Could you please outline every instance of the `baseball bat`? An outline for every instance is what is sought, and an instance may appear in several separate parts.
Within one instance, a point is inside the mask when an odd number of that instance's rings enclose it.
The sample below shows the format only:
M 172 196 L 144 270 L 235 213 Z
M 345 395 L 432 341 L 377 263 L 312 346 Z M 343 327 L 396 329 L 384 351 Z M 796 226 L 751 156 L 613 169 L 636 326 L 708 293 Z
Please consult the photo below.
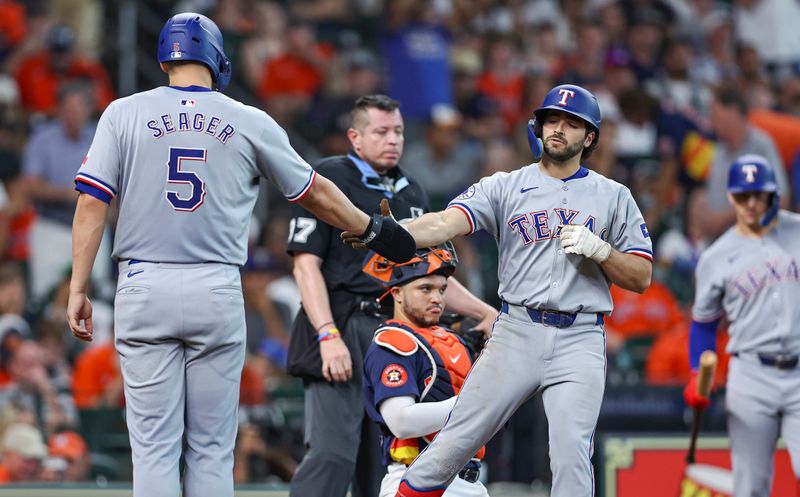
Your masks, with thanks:
M 706 350 L 701 354 L 697 384 L 697 393 L 705 398 L 709 396 L 718 359 L 717 355 L 714 351 Z M 689 448 L 686 457 L 686 462 L 692 465 L 695 461 L 695 455 L 696 443 L 703 411 L 703 409 L 695 408 L 693 415 L 692 428 Z

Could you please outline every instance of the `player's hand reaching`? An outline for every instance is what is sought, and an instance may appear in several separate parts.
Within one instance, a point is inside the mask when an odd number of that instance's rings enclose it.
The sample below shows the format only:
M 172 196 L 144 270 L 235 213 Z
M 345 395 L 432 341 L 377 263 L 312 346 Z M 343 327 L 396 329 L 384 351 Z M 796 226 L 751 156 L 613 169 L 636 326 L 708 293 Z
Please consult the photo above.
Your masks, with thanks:
M 580 225 L 563 225 L 560 234 L 561 247 L 569 254 L 579 254 L 591 259 L 598 263 L 603 263 L 608 259 L 611 253 L 611 246 L 596 235 L 587 227 Z
M 374 214 L 365 232 L 360 235 L 346 230 L 340 235 L 343 242 L 359 249 L 368 248 L 394 262 L 403 263 L 414 257 L 416 250 L 416 243 L 410 233 L 397 222 L 391 212 L 387 199 L 382 199 L 380 204 L 381 214 Z
M 81 292 L 70 292 L 67 309 L 67 318 L 68 324 L 74 336 L 79 339 L 86 341 L 92 341 L 93 328 L 92 317 L 92 305 L 86 294 Z M 83 325 L 80 324 L 83 320 Z
M 703 396 L 698 393 L 698 374 L 695 370 L 692 374 L 690 381 L 686 386 L 683 393 L 686 404 L 691 407 L 697 409 L 706 409 L 710 404 L 710 398 Z
M 339 337 L 331 340 L 326 340 L 319 343 L 322 362 L 322 373 L 325 380 L 329 382 L 333 381 L 344 382 L 352 379 L 352 360 L 348 348 L 342 339 Z

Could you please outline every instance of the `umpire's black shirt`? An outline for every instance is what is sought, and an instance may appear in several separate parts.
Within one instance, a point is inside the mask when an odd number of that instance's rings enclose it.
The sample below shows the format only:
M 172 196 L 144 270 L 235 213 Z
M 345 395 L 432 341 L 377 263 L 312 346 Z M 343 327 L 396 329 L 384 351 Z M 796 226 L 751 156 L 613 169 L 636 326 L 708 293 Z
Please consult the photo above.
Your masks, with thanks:
M 394 167 L 383 177 L 378 175 L 372 167 L 352 152 L 346 156 L 334 156 L 320 160 L 314 167 L 316 171 L 336 184 L 355 206 L 369 214 L 380 212 L 380 200 L 387 198 L 394 216 L 398 221 L 418 217 L 428 210 L 427 198 L 419 184 L 411 178 L 404 175 L 399 167 Z M 288 252 L 293 255 L 298 252 L 306 252 L 319 256 L 323 261 L 321 269 L 329 293 L 344 291 L 353 294 L 376 297 L 385 290 L 362 272 L 362 266 L 368 253 L 343 244 L 340 238 L 341 230 L 324 223 L 298 204 L 293 204 L 289 232 Z

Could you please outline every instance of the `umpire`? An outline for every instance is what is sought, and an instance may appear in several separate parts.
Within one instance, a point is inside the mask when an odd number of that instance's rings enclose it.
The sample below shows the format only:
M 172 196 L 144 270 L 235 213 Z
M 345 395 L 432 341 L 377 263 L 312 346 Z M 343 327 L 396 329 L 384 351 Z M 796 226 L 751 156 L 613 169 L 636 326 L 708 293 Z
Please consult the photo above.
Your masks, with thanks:
M 375 302 L 384 289 L 361 271 L 365 253 L 343 244 L 339 236 L 341 231 L 326 224 L 295 203 L 291 222 L 288 249 L 294 260 L 294 275 L 300 290 L 303 306 L 296 318 L 289 351 L 289 370 L 293 375 L 303 377 L 305 386 L 305 442 L 307 451 L 291 482 L 290 497 L 345 497 L 352 478 L 352 497 L 377 497 L 385 468 L 380 463 L 380 433 L 376 425 L 365 417 L 362 383 L 363 358 L 372 340 L 373 332 L 385 318 L 377 315 Z M 351 114 L 351 126 L 347 132 L 352 148 L 348 155 L 325 158 L 317 164 L 316 170 L 334 182 L 354 204 L 368 212 L 374 212 L 382 199 L 387 199 L 398 220 L 417 218 L 427 210 L 427 200 L 420 185 L 397 167 L 403 151 L 404 126 L 398 102 L 384 95 L 370 95 L 357 99 Z M 479 321 L 478 327 L 488 334 L 497 311 L 473 296 L 455 281 L 451 281 L 451 309 Z

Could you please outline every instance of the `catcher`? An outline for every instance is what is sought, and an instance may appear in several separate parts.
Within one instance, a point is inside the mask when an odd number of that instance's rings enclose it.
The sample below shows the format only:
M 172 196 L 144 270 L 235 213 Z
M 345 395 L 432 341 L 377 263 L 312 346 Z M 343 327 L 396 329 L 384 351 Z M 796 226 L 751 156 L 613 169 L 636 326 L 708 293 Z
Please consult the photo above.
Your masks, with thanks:
M 395 264 L 376 254 L 369 255 L 362 271 L 388 288 L 383 297 L 390 293 L 394 304 L 393 318 L 384 322 L 376 331 L 364 362 L 364 387 L 367 415 L 381 426 L 382 434 L 382 463 L 387 466 L 387 473 L 381 483 L 380 497 L 394 497 L 406 468 L 441 429 L 457 399 L 457 395 L 472 365 L 470 354 L 463 339 L 453 331 L 439 326 L 444 307 L 447 279 L 456 269 L 457 257 L 450 243 L 443 246 L 418 251 L 416 257 L 406 263 Z M 488 497 L 487 490 L 478 479 L 485 448 L 481 448 L 450 484 L 444 493 L 444 497 Z

